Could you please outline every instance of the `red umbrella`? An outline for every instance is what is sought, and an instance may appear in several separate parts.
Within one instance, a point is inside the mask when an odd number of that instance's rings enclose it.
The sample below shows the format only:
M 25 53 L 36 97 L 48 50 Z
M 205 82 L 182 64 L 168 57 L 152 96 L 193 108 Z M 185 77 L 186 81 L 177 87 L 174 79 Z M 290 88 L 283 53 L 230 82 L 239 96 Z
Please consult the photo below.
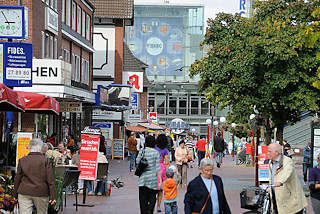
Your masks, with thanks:
M 22 112 L 24 111 L 26 106 L 24 100 L 19 97 L 17 92 L 7 87 L 3 84 L 1 82 L 0 87 L 0 111 L 12 111 L 10 112 L 17 111 Z
M 26 112 L 40 113 L 43 114 L 59 114 L 60 112 L 60 107 L 59 102 L 57 102 L 55 98 L 48 96 L 36 93 L 30 92 L 17 91 L 18 94 L 20 98 L 24 100 L 26 106 L 25 109 Z

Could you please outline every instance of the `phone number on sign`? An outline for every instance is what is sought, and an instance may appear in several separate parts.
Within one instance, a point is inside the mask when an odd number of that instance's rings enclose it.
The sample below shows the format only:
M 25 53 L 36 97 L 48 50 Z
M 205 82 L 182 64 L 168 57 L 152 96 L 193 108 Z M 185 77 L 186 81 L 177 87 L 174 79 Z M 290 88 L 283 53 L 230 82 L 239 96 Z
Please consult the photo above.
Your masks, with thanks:
M 6 79 L 19 80 L 31 80 L 31 68 L 13 68 L 9 67 L 7 68 L 6 69 Z

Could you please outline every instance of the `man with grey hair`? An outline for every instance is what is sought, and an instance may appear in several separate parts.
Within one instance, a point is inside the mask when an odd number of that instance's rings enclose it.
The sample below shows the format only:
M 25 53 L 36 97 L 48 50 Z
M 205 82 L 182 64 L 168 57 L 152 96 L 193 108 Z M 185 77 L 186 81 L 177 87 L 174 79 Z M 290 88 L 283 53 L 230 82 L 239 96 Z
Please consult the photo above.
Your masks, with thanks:
M 222 179 L 218 176 L 213 174 L 213 161 L 209 159 L 202 159 L 200 163 L 200 175 L 195 178 L 189 183 L 185 197 L 184 202 L 185 206 L 184 208 L 185 214 L 197 213 L 208 214 L 217 214 L 215 213 L 224 214 L 231 214 L 224 192 L 223 184 Z
M 37 138 L 31 140 L 28 146 L 30 153 L 26 156 L 19 159 L 19 165 L 18 163 L 17 173 L 14 180 L 14 197 L 18 200 L 20 213 L 27 214 L 31 214 L 33 209 L 33 205 L 35 205 L 37 210 L 37 214 L 46 214 L 49 202 L 52 206 L 56 201 L 56 195 L 52 168 L 50 163 L 48 159 L 44 156 L 42 152 L 43 144 L 42 140 Z
M 291 158 L 287 157 L 282 154 L 282 149 L 280 144 L 274 143 L 268 146 L 269 169 L 269 182 L 272 186 L 271 191 L 271 198 L 273 213 L 280 214 L 294 214 L 303 213 L 303 209 L 307 206 L 307 202 L 305 196 L 298 178 L 294 168 L 294 164 Z

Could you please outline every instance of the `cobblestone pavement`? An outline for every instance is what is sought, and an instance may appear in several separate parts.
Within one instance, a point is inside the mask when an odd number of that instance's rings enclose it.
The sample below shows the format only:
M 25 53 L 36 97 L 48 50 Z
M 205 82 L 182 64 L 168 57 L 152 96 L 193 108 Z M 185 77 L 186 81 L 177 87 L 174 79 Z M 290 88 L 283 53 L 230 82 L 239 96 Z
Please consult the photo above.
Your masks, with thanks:
M 124 183 L 124 187 L 119 189 L 113 187 L 111 193 L 111 197 L 101 196 L 88 196 L 86 203 L 96 205 L 93 207 L 79 207 L 77 214 L 139 214 L 138 190 L 137 183 L 138 178 L 132 174 L 129 173 L 129 162 L 126 158 L 125 160 L 111 160 L 109 167 L 109 179 L 120 177 Z M 240 192 L 245 187 L 254 185 L 254 168 L 241 165 L 235 165 L 230 156 L 227 155 L 221 168 L 214 167 L 214 173 L 222 177 L 226 196 L 228 203 L 233 214 L 242 214 L 248 211 L 240 208 Z M 67 207 L 64 207 L 63 214 L 76 213 L 75 207 L 71 206 L 74 201 L 74 195 L 68 195 L 67 200 Z M 184 196 L 186 190 L 179 187 L 178 192 L 178 213 L 183 214 L 184 212 L 183 208 L 184 206 L 183 202 Z M 198 175 L 199 171 L 194 162 L 194 168 L 188 168 L 188 182 L 196 176 Z M 314 214 L 311 207 L 310 198 L 308 198 L 308 203 L 307 214 Z M 302 169 L 301 165 L 297 165 L 296 169 L 301 179 L 302 178 L 301 173 Z M 161 205 L 162 213 L 164 213 L 164 204 Z M 82 202 L 82 195 L 79 195 L 80 202 Z

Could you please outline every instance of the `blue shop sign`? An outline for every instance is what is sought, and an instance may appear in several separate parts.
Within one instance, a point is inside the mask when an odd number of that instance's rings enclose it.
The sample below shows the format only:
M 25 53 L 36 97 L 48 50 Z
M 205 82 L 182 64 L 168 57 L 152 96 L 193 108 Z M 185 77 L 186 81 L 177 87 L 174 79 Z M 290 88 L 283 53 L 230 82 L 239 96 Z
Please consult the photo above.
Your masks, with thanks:
M 133 109 L 138 109 L 138 94 L 136 93 L 131 93 L 131 105 Z
M 104 123 L 100 122 L 102 123 L 93 123 L 91 124 L 95 127 L 102 128 L 111 128 L 112 127 L 111 123 Z
M 32 44 L 28 43 L 1 42 L 0 43 L 0 82 L 3 82 L 6 86 L 17 87 L 32 87 L 32 61 L 33 55 L 32 48 Z

